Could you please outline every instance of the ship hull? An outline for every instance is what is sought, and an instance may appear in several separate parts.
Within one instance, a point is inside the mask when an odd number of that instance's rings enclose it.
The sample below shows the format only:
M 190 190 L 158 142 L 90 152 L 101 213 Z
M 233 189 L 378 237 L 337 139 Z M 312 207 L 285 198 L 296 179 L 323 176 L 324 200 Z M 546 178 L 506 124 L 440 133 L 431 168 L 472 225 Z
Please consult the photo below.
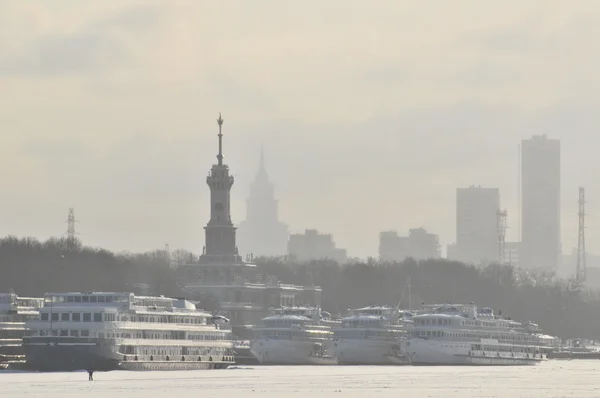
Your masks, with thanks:
M 471 342 L 461 342 L 437 340 L 411 339 L 407 345 L 407 354 L 411 360 L 412 366 L 433 366 L 437 365 L 448 366 L 527 366 L 536 365 L 544 360 L 539 353 L 537 355 L 521 353 L 513 354 L 508 352 L 480 351 L 471 351 Z
M 257 365 L 261 363 L 258 360 L 252 353 L 249 346 L 239 346 L 234 348 L 235 365 Z
M 48 372 L 61 371 L 91 370 L 98 371 L 127 370 L 187 370 L 210 369 L 223 369 L 234 363 L 234 356 L 201 356 L 197 357 L 185 356 L 175 359 L 161 357 L 125 355 L 118 352 L 118 346 L 101 339 L 86 339 L 86 341 L 67 342 L 56 340 L 41 341 L 38 338 L 36 342 L 28 342 L 24 345 L 27 363 L 27 367 L 32 370 Z
M 333 349 L 334 355 L 340 365 L 410 365 L 410 359 L 394 348 L 399 345 L 395 342 L 371 340 L 367 339 L 341 339 L 333 342 Z
M 252 353 L 262 365 L 333 365 L 337 364 L 337 360 L 333 357 L 326 354 L 315 352 L 314 341 L 291 340 L 260 339 L 251 341 L 250 349 Z

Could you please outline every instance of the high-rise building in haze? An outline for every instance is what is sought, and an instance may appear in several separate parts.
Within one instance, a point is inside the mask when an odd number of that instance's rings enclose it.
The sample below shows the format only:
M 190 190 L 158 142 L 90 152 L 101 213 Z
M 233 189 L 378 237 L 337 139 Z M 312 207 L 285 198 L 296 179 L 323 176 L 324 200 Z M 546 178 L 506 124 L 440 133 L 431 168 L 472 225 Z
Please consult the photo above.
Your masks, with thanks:
M 380 232 L 379 257 L 380 261 L 387 262 L 401 262 L 410 257 L 419 260 L 434 258 L 440 258 L 440 248 L 438 235 L 430 233 L 422 228 L 411 228 L 408 236 L 399 236 L 397 232 L 392 230 Z
M 456 259 L 463 262 L 477 264 L 494 262 L 498 260 L 498 241 L 497 216 L 500 206 L 500 197 L 498 188 L 483 188 L 479 186 L 472 186 L 467 188 L 458 188 L 456 194 Z
M 521 266 L 527 268 L 538 268 L 550 271 L 557 271 L 562 257 L 560 222 L 560 141 L 555 139 L 548 139 L 546 135 L 540 135 L 522 141 L 521 154 L 521 171 L 522 213 L 521 239 L 522 243 L 520 256 Z
M 278 216 L 278 203 L 274 196 L 274 190 L 273 185 L 270 181 L 265 167 L 264 154 L 261 147 L 259 166 L 254 182 L 250 185 L 250 194 L 246 202 L 246 220 L 239 224 L 238 232 L 239 246 L 242 253 L 251 253 L 255 256 L 282 256 L 286 254 L 289 235 L 287 225 L 279 221 Z
M 304 234 L 292 234 L 289 239 L 288 246 L 288 254 L 292 261 L 303 263 L 315 260 L 332 260 L 342 264 L 346 262 L 347 258 L 347 254 L 346 250 L 337 248 L 331 234 L 320 234 L 316 229 L 307 229 Z

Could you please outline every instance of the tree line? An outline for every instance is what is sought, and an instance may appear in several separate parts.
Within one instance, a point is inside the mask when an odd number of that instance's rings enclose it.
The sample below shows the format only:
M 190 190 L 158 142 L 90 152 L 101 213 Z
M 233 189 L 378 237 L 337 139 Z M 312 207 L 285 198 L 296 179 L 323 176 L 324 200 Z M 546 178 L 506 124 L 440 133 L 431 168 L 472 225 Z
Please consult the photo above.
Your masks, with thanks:
M 573 281 L 558 279 L 551 274 L 521 270 L 510 266 L 494 264 L 484 268 L 438 259 L 417 261 L 409 259 L 399 263 L 378 263 L 370 261 L 342 265 L 329 261 L 315 261 L 304 264 L 294 264 L 275 258 L 255 258 L 259 273 L 274 275 L 283 283 L 302 285 L 317 285 L 322 287 L 322 307 L 329 312 L 342 314 L 348 309 L 371 305 L 398 305 L 402 308 L 418 309 L 424 303 L 474 303 L 479 306 L 486 306 L 520 321 L 534 320 L 547 333 L 564 337 L 576 337 L 600 339 L 600 296 L 597 292 L 584 289 Z M 140 253 L 113 253 L 107 250 L 85 247 L 78 241 L 54 238 L 42 242 L 32 238 L 18 238 L 9 236 L 0 240 L 0 292 L 14 291 L 21 296 L 41 296 L 47 292 L 86 291 L 138 291 L 141 283 L 146 286 L 149 294 L 160 294 L 173 297 L 186 297 L 178 280 L 177 265 L 188 264 L 197 260 L 197 256 L 185 250 L 177 250 L 169 255 L 163 250 Z

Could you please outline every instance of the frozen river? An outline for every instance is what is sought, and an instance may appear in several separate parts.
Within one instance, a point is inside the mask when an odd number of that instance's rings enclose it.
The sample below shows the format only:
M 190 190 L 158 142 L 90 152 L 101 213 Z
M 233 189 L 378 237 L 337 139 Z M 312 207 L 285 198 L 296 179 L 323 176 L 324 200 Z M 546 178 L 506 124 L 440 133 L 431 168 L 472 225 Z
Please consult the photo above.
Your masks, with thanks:
M 110 398 L 125 397 L 129 398 L 242 397 L 347 397 L 408 397 L 412 398 L 453 397 L 469 398 L 510 397 L 544 398 L 549 397 L 600 397 L 600 361 L 550 361 L 535 367 L 350 367 L 246 367 L 224 370 L 168 372 L 131 372 L 119 371 L 94 374 L 95 381 L 89 382 L 87 373 L 14 373 L 0 372 L 0 397 L 21 398 L 60 398 L 69 397 Z

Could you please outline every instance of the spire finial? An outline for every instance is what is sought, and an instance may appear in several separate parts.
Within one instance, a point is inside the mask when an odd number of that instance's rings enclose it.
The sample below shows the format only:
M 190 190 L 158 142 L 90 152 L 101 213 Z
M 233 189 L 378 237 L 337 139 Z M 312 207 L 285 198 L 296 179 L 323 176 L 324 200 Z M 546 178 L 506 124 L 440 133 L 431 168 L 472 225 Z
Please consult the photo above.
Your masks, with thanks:
M 219 135 L 218 133 L 219 141 L 219 152 L 217 156 L 218 161 L 218 165 L 221 166 L 223 157 L 222 152 L 222 130 L 223 120 L 221 114 L 221 112 L 219 112 L 219 117 L 217 121 L 219 128 Z

